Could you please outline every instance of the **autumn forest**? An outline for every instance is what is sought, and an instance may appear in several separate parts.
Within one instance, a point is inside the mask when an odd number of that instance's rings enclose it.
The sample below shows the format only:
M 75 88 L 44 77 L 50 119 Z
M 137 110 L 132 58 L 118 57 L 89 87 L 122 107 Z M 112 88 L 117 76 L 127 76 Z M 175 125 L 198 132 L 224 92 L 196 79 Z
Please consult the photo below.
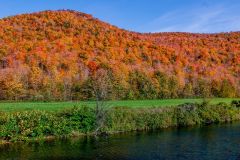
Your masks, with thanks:
M 0 100 L 38 100 L 55 101 L 59 100 L 63 101 L 74 100 L 92 100 L 94 97 L 92 80 L 97 77 L 104 77 L 104 83 L 108 83 L 108 95 L 107 99 L 111 100 L 134 99 L 154 99 L 177 98 L 232 97 L 240 97 L 240 32 L 209 34 L 173 33 L 139 33 L 127 31 L 98 20 L 90 15 L 79 12 L 64 10 L 58 11 L 47 11 L 30 14 L 26 14 L 0 19 Z

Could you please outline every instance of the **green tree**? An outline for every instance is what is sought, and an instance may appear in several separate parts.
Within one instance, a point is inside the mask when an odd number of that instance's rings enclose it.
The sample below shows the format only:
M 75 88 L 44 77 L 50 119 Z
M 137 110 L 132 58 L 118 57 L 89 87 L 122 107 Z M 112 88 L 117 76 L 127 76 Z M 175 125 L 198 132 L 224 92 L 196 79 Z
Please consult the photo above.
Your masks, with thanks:
M 193 85 L 189 82 L 190 83 L 186 83 L 183 89 L 183 90 L 182 94 L 184 98 L 189 98 L 194 96 L 194 94 Z
M 223 80 L 223 82 L 222 82 L 220 91 L 219 96 L 222 97 L 235 97 L 236 95 L 236 89 L 231 82 L 227 80 Z
M 203 98 L 208 98 L 212 96 L 211 90 L 210 83 L 209 84 L 206 80 L 200 79 L 199 78 L 196 82 L 196 85 L 194 87 L 194 92 L 195 96 Z
M 155 74 L 155 78 L 156 78 L 159 84 L 159 90 L 158 97 L 162 99 L 166 98 L 170 98 L 171 96 L 171 91 L 169 89 L 169 77 L 164 73 L 160 72 L 156 72 Z M 172 88 L 170 89 L 174 90 L 174 81 L 171 82 L 172 84 L 171 83 L 172 87 L 171 85 Z

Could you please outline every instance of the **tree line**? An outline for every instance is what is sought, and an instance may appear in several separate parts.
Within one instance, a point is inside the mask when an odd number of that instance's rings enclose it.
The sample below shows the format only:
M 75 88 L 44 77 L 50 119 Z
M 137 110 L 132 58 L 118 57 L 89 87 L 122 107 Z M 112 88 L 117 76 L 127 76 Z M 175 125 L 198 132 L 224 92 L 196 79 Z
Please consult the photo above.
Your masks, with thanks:
M 222 81 L 207 80 L 201 79 L 188 79 L 184 85 L 180 83 L 179 79 L 174 75 L 168 75 L 157 70 L 151 77 L 145 73 L 137 70 L 130 72 L 127 79 L 117 78 L 112 71 L 100 68 L 99 68 L 94 71 L 96 74 L 90 74 L 82 80 L 78 77 L 67 77 L 59 81 L 54 81 L 49 75 L 44 75 L 39 79 L 34 79 L 37 81 L 30 81 L 31 78 L 21 73 L 11 72 L 7 75 L 0 78 L 0 100 L 26 100 L 49 101 L 54 101 L 58 100 L 62 101 L 79 100 L 95 100 L 96 96 L 96 87 L 100 87 L 101 95 L 105 93 L 104 98 L 108 100 L 121 100 L 125 99 L 129 100 L 144 99 L 156 99 L 179 98 L 188 98 L 231 97 L 235 97 L 239 96 L 237 89 L 230 81 L 226 79 Z M 88 73 L 91 73 L 90 69 Z

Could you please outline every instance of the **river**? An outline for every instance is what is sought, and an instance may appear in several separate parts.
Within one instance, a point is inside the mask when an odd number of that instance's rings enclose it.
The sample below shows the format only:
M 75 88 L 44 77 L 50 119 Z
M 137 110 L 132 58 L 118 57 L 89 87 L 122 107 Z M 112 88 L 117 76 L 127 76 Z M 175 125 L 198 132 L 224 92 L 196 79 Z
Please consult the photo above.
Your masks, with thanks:
M 223 159 L 236 160 L 240 159 L 240 123 L 235 123 L 231 124 L 227 124 L 188 128 L 159 130 L 160 131 L 142 132 L 133 132 L 124 134 L 114 135 L 99 138 L 87 137 L 58 140 L 48 142 L 28 143 L 21 143 L 4 145 L 0 146 L 0 159 L 22 159 L 20 160 L 30 159 L 34 160 L 39 159 L 44 159 L 48 160 L 53 159 L 59 160 L 63 159 L 67 159 L 71 160 L 80 159 L 128 160 L 163 159 L 172 160 L 177 159 L 202 160 L 207 159 L 205 160 Z

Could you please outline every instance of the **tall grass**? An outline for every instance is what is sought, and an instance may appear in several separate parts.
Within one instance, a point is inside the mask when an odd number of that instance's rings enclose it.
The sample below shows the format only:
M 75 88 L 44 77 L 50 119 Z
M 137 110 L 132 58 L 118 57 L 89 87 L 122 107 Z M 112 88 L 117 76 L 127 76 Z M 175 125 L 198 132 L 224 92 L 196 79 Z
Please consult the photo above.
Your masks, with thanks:
M 109 113 L 106 126 L 105 131 L 110 132 L 121 131 L 144 130 L 165 128 L 172 127 L 179 127 L 199 125 L 203 125 L 215 123 L 231 122 L 232 121 L 240 120 L 240 109 L 234 105 L 229 105 L 222 103 L 215 105 L 210 105 L 205 102 L 201 104 L 186 104 L 180 105 L 176 107 L 152 108 L 133 109 L 129 108 L 115 108 Z

